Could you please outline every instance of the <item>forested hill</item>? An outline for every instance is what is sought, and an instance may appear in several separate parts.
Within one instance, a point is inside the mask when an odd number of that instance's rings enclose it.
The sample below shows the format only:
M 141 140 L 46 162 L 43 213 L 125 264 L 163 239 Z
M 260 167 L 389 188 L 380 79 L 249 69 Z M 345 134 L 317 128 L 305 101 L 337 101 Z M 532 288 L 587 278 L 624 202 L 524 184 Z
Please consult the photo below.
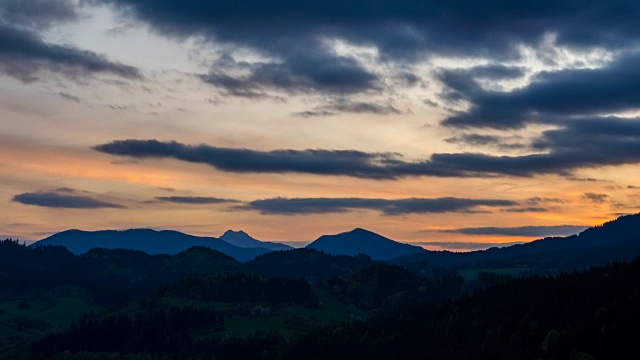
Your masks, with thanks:
M 196 247 L 174 255 L 150 255 L 141 251 L 116 249 L 93 249 L 83 255 L 75 255 L 65 248 L 60 246 L 27 247 L 12 241 L 0 241 L 0 298 L 37 297 L 62 287 L 77 287 L 91 295 L 94 300 L 102 304 L 119 303 L 148 295 L 158 287 L 189 275 L 204 276 L 245 271 L 244 265 L 231 257 L 209 248 Z
M 593 265 L 602 265 L 614 261 L 630 261 L 640 254 L 640 214 L 623 216 L 599 226 L 590 228 L 579 234 L 566 237 L 545 238 L 528 243 L 465 253 L 458 253 L 446 251 L 431 251 L 395 259 L 391 262 L 400 265 L 418 268 L 423 264 L 445 267 L 461 268 L 473 266 L 494 267 L 520 267 L 534 269 L 541 273 L 586 268 Z
M 447 359 L 581 359 L 585 360 L 604 359 L 623 359 L 640 352 L 640 309 L 640 258 L 630 263 L 618 263 L 581 272 L 564 273 L 554 277 L 532 277 L 500 280 L 493 285 L 477 289 L 474 293 L 436 304 L 430 303 L 415 304 L 363 321 L 327 327 L 314 331 L 293 341 L 273 359 Z
M 227 318 L 211 304 L 204 307 L 158 307 L 158 300 L 142 303 L 135 316 L 111 315 L 104 317 L 83 317 L 66 330 L 52 333 L 32 343 L 29 357 L 36 359 L 195 359 L 211 358 L 240 360 L 247 359 L 412 359 L 488 359 L 578 359 L 585 360 L 625 358 L 640 351 L 640 327 L 640 259 L 630 263 L 618 263 L 581 272 L 564 273 L 553 277 L 529 277 L 513 279 L 488 276 L 488 285 L 476 287 L 474 291 L 457 295 L 455 291 L 440 299 L 431 296 L 434 283 L 419 281 L 409 272 L 392 266 L 379 263 L 347 279 L 345 284 L 365 284 L 374 279 L 391 291 L 384 294 L 387 305 L 391 298 L 393 306 L 383 308 L 371 318 L 352 317 L 346 321 L 318 326 L 308 326 L 296 336 L 287 338 L 275 328 L 267 332 L 256 332 L 244 337 L 233 337 L 220 332 L 233 317 Z M 291 307 L 297 302 L 313 308 L 317 306 L 308 283 L 294 280 L 265 280 L 240 275 L 205 281 L 196 279 L 167 288 L 162 295 L 189 294 L 199 301 L 219 301 L 233 294 L 240 284 L 249 284 L 259 290 L 237 293 L 249 299 L 267 299 L 273 295 L 272 302 L 288 302 Z M 295 288 L 296 297 L 283 297 L 284 291 L 268 292 L 283 286 Z M 296 315 L 288 320 L 292 323 L 303 320 Z M 261 313 L 260 317 L 266 321 L 273 315 Z M 259 307 L 260 312 L 270 309 Z

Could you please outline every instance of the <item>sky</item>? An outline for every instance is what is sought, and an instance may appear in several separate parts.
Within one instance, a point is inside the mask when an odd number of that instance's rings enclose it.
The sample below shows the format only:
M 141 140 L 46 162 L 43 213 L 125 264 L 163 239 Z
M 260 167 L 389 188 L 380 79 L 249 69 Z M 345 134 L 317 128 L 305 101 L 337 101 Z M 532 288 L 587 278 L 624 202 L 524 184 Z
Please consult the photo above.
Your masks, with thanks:
M 11 237 L 30 242 L 70 228 L 89 230 L 141 228 L 173 229 L 196 235 L 219 236 L 228 229 L 243 230 L 258 239 L 304 245 L 320 236 L 362 227 L 395 240 L 420 245 L 428 249 L 465 251 L 572 234 L 640 209 L 640 41 L 640 1 L 524 1 L 260 0 L 0 0 L 0 238 Z

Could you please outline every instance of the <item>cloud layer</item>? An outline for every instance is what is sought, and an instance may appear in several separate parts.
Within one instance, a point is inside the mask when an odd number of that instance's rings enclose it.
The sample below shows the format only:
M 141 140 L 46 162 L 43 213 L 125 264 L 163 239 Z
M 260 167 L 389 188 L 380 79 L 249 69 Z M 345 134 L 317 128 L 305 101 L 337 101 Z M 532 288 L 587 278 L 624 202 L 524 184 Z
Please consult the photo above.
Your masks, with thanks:
M 475 82 L 474 76 L 466 71 L 447 71 L 440 77 L 450 90 L 446 95 L 453 100 L 464 99 L 471 104 L 469 109 L 449 117 L 442 124 L 455 127 L 486 127 L 504 129 L 522 127 L 528 123 L 557 123 L 562 119 L 578 116 L 583 117 L 617 113 L 635 110 L 640 107 L 640 70 L 636 64 L 640 61 L 640 53 L 631 53 L 621 57 L 601 68 L 567 69 L 537 74 L 527 86 L 509 91 L 493 91 L 484 89 Z
M 561 236 L 566 236 L 575 234 L 585 230 L 588 226 L 570 225 L 559 225 L 557 226 L 532 226 L 510 227 L 489 227 L 463 228 L 439 231 L 441 232 L 450 233 L 456 233 L 468 235 L 488 235 L 509 236 L 532 237 Z
M 139 71 L 133 67 L 110 61 L 106 57 L 90 51 L 78 49 L 73 47 L 50 44 L 42 40 L 39 35 L 31 31 L 19 29 L 8 25 L 0 21 L 0 73 L 16 78 L 24 82 L 31 82 L 37 80 L 40 73 L 46 71 L 57 73 L 73 79 L 100 73 L 110 74 L 125 78 L 136 79 L 141 77 Z
M 202 80 L 219 88 L 230 95 L 249 97 L 264 97 L 270 92 L 340 94 L 368 93 L 385 87 L 381 74 L 368 68 L 356 56 L 339 53 L 327 43 L 339 41 L 360 47 L 375 49 L 378 63 L 413 65 L 435 56 L 489 59 L 495 62 L 520 58 L 522 46 L 539 47 L 552 36 L 556 45 L 576 49 L 602 48 L 613 52 L 634 49 L 638 43 L 640 7 L 635 1 L 612 2 L 604 0 L 581 2 L 565 0 L 542 4 L 532 0 L 514 2 L 507 0 L 484 2 L 452 2 L 436 1 L 404 2 L 381 0 L 373 3 L 364 0 L 348 1 L 289 0 L 274 2 L 255 0 L 223 0 L 219 1 L 189 0 L 176 3 L 169 0 L 108 0 L 115 8 L 149 25 L 160 33 L 172 38 L 198 37 L 226 46 L 230 49 L 245 48 L 259 54 L 259 61 L 250 62 L 234 59 L 231 50 L 212 65 L 210 73 L 202 75 Z M 532 100 L 533 104 L 543 104 L 535 91 L 544 91 L 544 86 L 552 86 L 550 82 L 543 85 L 535 85 L 527 91 L 510 95 L 487 93 L 465 94 L 475 104 L 472 113 L 449 118 L 446 123 L 453 125 L 473 125 L 480 124 L 503 127 L 513 127 L 525 120 L 517 119 L 510 125 L 503 108 L 498 118 L 486 118 L 502 99 L 513 105 Z M 467 72 L 466 76 L 476 78 L 507 79 L 523 75 L 523 68 L 489 65 Z M 557 84 L 575 92 L 566 98 L 570 103 L 575 99 L 578 82 L 568 79 L 573 75 L 569 74 Z M 394 68 L 391 77 L 408 71 Z M 552 109 L 562 110 L 563 104 L 550 104 Z
M 187 196 L 169 196 L 167 197 L 156 197 L 155 199 L 159 201 L 166 202 L 186 204 L 202 205 L 209 204 L 235 203 L 237 203 L 237 200 L 211 197 Z
M 74 191 L 68 191 L 63 189 L 59 189 L 54 191 L 47 191 L 29 192 L 16 195 L 12 198 L 12 201 L 27 205 L 31 205 L 43 207 L 56 208 L 81 209 L 119 208 L 126 208 L 123 206 L 118 204 L 102 201 L 89 196 L 79 195 L 74 195 Z
M 526 177 L 545 174 L 553 174 L 569 177 L 579 169 L 640 163 L 640 120 L 609 117 L 566 121 L 561 128 L 545 131 L 531 146 L 541 153 L 518 156 L 499 156 L 476 153 L 435 153 L 428 160 L 416 161 L 405 161 L 401 155 L 393 153 L 369 153 L 352 150 L 285 150 L 261 151 L 246 149 L 223 148 L 206 145 L 188 145 L 176 142 L 162 142 L 155 140 L 120 140 L 96 146 L 95 149 L 108 154 L 138 158 L 172 158 L 189 162 L 208 164 L 220 170 L 234 172 L 275 173 L 302 173 L 320 175 L 340 175 L 371 179 L 395 179 L 410 176 L 466 177 L 513 176 Z
M 299 215 L 306 214 L 341 213 L 356 210 L 377 210 L 386 215 L 418 214 L 435 213 L 469 213 L 482 211 L 480 207 L 507 207 L 517 205 L 515 201 L 496 199 L 471 199 L 446 197 L 444 198 L 410 198 L 393 200 L 370 198 L 276 198 L 253 201 L 240 208 L 260 211 L 263 214 Z

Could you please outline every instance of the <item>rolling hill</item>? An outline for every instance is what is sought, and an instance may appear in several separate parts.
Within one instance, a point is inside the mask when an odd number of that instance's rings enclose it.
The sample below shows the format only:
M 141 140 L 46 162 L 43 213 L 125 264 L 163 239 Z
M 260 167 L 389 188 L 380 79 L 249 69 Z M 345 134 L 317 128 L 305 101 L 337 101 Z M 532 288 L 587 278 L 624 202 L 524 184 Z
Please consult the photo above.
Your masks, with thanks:
M 397 242 L 367 230 L 358 228 L 351 231 L 334 235 L 326 235 L 322 236 L 307 246 L 307 248 L 322 251 L 332 255 L 347 255 L 354 256 L 359 254 L 363 254 L 368 256 L 375 260 L 388 260 L 403 256 L 423 253 L 427 251 L 421 247 Z

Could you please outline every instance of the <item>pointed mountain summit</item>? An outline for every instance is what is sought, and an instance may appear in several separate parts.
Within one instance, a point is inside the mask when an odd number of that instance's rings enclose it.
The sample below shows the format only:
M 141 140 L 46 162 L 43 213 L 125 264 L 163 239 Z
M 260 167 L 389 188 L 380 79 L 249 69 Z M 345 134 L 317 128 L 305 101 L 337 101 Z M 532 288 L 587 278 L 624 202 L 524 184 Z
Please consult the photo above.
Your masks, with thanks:
M 131 229 L 122 231 L 111 230 L 95 231 L 67 230 L 50 236 L 31 245 L 35 247 L 53 245 L 63 246 L 75 254 L 82 254 L 94 248 L 140 250 L 152 255 L 157 254 L 166 254 L 173 255 L 193 247 L 198 246 L 214 249 L 243 262 L 270 251 L 264 248 L 244 248 L 236 246 L 217 238 L 211 237 L 199 237 L 171 230 L 158 231 L 150 229 Z
M 241 248 L 264 248 L 272 251 L 285 250 L 289 250 L 294 248 L 291 246 L 279 243 L 273 242 L 261 241 L 253 238 L 244 231 L 238 231 L 228 230 L 219 238 L 228 243 Z
M 364 254 L 369 256 L 374 260 L 387 260 L 399 257 L 426 252 L 423 248 L 418 246 L 397 242 L 370 231 L 361 228 L 357 228 L 351 231 L 342 233 L 335 235 L 325 235 L 320 237 L 312 243 L 307 246 L 307 248 L 318 250 L 334 255 L 347 255 L 354 256 L 360 254 Z

